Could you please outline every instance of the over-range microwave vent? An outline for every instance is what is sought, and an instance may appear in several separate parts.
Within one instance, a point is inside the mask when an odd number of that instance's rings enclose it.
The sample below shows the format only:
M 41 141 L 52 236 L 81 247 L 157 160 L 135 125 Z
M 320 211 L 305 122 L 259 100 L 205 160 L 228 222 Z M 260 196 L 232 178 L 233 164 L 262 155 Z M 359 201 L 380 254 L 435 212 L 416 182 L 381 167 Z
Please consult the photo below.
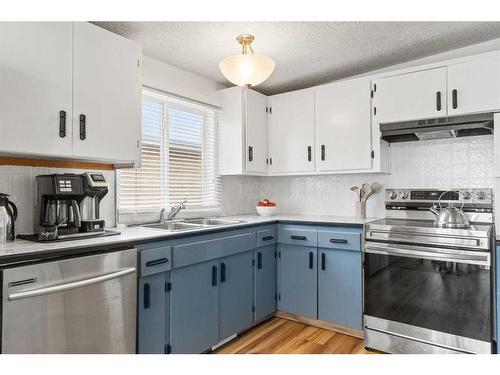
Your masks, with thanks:
M 391 143 L 439 139 L 483 135 L 488 135 L 493 133 L 493 113 L 482 114 L 448 117 L 401 122 L 380 124 L 381 138 Z

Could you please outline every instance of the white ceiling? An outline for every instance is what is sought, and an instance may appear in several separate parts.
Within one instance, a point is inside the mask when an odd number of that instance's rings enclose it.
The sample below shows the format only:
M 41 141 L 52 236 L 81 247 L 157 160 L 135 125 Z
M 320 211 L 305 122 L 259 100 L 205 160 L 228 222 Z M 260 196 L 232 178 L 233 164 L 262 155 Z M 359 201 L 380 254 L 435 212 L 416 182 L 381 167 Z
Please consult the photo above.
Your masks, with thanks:
M 269 95 L 307 87 L 363 73 L 396 64 L 500 37 L 500 22 L 94 22 L 100 26 L 142 44 L 145 55 L 230 86 L 218 69 L 218 63 L 227 56 L 241 52 L 235 38 L 238 34 L 251 33 L 256 37 L 253 47 L 255 53 L 267 55 L 276 61 L 276 68 L 270 78 L 255 89 Z

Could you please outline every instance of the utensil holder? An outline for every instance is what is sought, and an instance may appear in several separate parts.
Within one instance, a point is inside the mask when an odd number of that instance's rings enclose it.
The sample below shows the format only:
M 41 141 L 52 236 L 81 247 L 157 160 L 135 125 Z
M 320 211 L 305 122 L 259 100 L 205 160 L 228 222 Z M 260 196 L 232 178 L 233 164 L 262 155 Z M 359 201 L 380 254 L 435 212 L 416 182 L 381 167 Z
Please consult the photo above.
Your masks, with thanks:
M 355 201 L 355 217 L 358 219 L 365 219 L 366 217 L 366 202 L 359 201 Z

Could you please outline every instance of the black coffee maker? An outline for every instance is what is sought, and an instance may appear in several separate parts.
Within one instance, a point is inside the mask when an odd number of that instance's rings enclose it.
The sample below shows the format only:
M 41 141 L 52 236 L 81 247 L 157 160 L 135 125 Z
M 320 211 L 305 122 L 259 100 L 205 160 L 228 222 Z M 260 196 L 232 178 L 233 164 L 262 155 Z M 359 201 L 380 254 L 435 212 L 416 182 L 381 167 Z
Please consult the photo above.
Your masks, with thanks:
M 37 192 L 40 211 L 40 220 L 38 234 L 38 240 L 70 239 L 88 236 L 90 234 L 99 234 L 105 231 L 105 221 L 99 218 L 99 205 L 101 200 L 108 192 L 106 181 L 101 173 L 85 173 L 83 174 L 63 174 L 41 175 L 36 177 L 37 183 Z

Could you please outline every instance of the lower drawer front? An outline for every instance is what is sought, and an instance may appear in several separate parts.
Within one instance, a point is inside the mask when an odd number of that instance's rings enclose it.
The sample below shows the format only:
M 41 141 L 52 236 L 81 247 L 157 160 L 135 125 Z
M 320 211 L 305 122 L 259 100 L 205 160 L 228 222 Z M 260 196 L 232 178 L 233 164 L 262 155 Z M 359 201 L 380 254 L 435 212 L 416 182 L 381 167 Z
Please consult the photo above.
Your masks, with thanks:
M 279 235 L 279 242 L 283 244 L 287 244 L 303 246 L 308 246 L 317 247 L 317 230 L 303 229 L 285 228 L 280 230 Z
M 344 232 L 340 230 L 332 231 L 324 231 L 320 230 L 318 233 L 318 247 L 323 248 L 328 248 L 359 251 L 361 250 L 361 232 L 357 233 L 348 232 Z
M 173 246 L 173 267 L 177 268 L 189 265 L 227 256 L 254 249 L 256 245 L 256 232 L 242 234 L 215 239 Z

